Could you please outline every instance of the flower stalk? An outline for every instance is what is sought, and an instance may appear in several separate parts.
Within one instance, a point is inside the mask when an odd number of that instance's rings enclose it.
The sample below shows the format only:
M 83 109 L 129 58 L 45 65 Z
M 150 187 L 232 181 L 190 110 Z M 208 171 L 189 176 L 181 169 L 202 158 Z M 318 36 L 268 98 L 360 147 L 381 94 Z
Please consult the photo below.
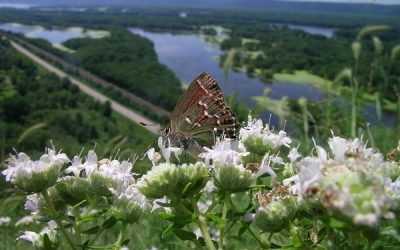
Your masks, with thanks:
M 224 238 L 225 230 L 227 222 L 227 215 L 230 198 L 231 194 L 230 193 L 226 193 L 223 204 L 222 214 L 220 226 L 219 244 L 218 247 L 220 250 L 224 249 Z
M 62 222 L 57 214 L 58 214 L 56 209 L 54 207 L 51 200 L 46 191 L 41 192 L 41 193 L 50 211 L 54 216 L 54 218 L 53 218 L 66 240 L 70 247 L 74 250 L 76 249 L 75 245 L 70 236 L 63 225 Z

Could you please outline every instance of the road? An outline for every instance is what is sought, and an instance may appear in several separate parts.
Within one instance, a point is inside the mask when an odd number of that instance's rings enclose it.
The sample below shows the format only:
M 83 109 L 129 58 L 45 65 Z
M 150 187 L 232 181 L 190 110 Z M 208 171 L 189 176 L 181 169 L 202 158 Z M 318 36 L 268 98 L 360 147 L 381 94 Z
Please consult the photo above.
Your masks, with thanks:
M 72 84 L 78 86 L 81 91 L 90 96 L 96 100 L 103 102 L 109 101 L 111 104 L 111 108 L 115 111 L 129 119 L 135 123 L 139 124 L 143 123 L 148 124 L 154 124 L 154 122 L 135 112 L 125 107 L 108 97 L 104 95 L 80 81 L 71 76 L 37 56 L 18 44 L 10 40 L 11 45 L 18 51 L 23 54 L 36 63 L 40 65 L 49 71 L 55 74 L 61 78 L 68 78 Z M 144 128 L 151 132 L 155 134 L 160 134 L 160 125 L 154 125 L 152 126 L 144 126 Z

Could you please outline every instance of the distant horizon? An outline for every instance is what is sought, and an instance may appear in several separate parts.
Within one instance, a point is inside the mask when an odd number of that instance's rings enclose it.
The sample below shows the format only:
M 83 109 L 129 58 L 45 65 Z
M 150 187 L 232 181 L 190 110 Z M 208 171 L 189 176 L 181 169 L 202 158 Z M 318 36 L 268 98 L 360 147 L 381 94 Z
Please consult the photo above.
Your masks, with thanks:
M 285 2 L 302 2 L 327 3 L 358 4 L 367 4 L 390 5 L 400 5 L 400 0 L 272 0 L 270 1 Z M 5 6 L 9 7 L 14 6 L 17 8 L 23 8 L 27 6 L 47 5 L 51 4 L 45 0 L 24 0 L 18 1 L 4 0 L 0 0 L 0 4 L 4 7 Z M 71 4 L 81 5 L 85 5 L 90 3 L 82 3 L 82 1 L 77 0 L 75 4 L 73 0 L 71 0 Z M 115 1 L 109 0 L 109 4 L 111 5 L 115 4 Z M 61 3 L 52 2 L 51 5 L 56 5 Z M 104 0 L 98 5 L 105 5 Z M 129 0 L 127 0 L 125 4 L 130 5 Z M 97 1 L 93 1 L 92 4 L 96 2 Z
M 310 2 L 329 3 L 339 3 L 358 4 L 373 4 L 392 5 L 400 5 L 400 0 L 274 0 L 277 1 L 281 1 L 300 2 Z

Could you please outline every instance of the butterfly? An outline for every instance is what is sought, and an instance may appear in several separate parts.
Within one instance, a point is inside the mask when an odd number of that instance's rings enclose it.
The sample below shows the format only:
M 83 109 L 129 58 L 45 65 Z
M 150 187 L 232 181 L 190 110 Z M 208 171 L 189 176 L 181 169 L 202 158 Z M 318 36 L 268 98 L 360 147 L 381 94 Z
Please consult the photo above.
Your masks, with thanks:
M 215 142 L 215 138 L 222 135 L 226 138 L 236 139 L 240 125 L 237 121 L 235 114 L 227 104 L 224 99 L 222 92 L 215 79 L 206 73 L 204 71 L 192 81 L 188 88 L 174 108 L 171 117 L 169 127 L 164 130 L 164 136 L 170 139 L 173 145 L 181 147 L 186 151 L 195 156 L 204 151 L 202 146 L 211 147 Z

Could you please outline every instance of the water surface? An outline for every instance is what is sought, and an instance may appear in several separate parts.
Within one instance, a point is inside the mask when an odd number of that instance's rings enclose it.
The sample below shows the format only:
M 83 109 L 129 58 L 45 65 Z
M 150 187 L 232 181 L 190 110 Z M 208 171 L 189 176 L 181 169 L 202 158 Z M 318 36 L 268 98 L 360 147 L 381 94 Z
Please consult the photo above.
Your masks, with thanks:
M 243 99 L 251 104 L 250 98 L 254 96 L 262 96 L 265 88 L 271 88 L 270 98 L 279 99 L 284 96 L 295 99 L 302 97 L 313 100 L 320 100 L 324 97 L 320 91 L 313 87 L 308 85 L 300 85 L 281 82 L 276 82 L 272 84 L 267 84 L 256 78 L 250 78 L 246 73 L 230 70 L 227 79 L 225 79 L 223 70 L 220 66 L 217 58 L 223 53 L 218 46 L 204 42 L 201 35 L 197 34 L 173 34 L 169 32 L 150 32 L 137 28 L 131 28 L 130 31 L 145 37 L 153 41 L 159 60 L 170 68 L 185 84 L 189 84 L 198 74 L 204 71 L 213 76 L 217 81 L 223 90 L 225 95 L 230 95 L 236 93 Z
M 64 42 L 70 39 L 77 38 L 82 38 L 86 37 L 95 38 L 99 38 L 110 35 L 108 31 L 104 31 L 86 30 L 80 27 L 71 27 L 64 29 L 55 27 L 51 29 L 45 28 L 41 26 L 37 26 L 25 25 L 17 23 L 5 23 L 0 25 L 0 29 L 13 32 L 22 34 L 27 37 L 32 38 L 41 38 L 46 40 L 50 42 L 54 46 L 60 46 Z

